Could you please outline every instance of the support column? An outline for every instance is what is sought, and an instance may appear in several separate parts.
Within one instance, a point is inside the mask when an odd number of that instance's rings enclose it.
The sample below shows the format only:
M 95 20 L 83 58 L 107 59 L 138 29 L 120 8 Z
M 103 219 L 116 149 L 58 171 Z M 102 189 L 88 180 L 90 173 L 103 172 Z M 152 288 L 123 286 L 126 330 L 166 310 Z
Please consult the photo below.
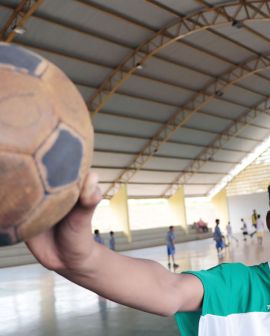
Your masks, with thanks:
M 226 192 L 225 188 L 213 197 L 211 201 L 214 206 L 215 210 L 215 216 L 220 219 L 220 225 L 221 229 L 225 232 L 225 229 L 227 224 L 229 220 L 229 210 L 228 205 Z
M 172 215 L 173 222 L 172 225 L 174 226 L 178 226 L 182 227 L 186 232 L 187 230 L 186 210 L 185 205 L 184 188 L 185 187 L 181 186 L 174 195 L 169 198 L 168 202 Z
M 113 211 L 116 217 L 122 228 L 124 233 L 127 237 L 129 242 L 132 240 L 130 227 L 129 216 L 128 202 L 127 191 L 127 184 L 122 184 L 118 192 L 111 198 L 110 203 L 111 208 Z

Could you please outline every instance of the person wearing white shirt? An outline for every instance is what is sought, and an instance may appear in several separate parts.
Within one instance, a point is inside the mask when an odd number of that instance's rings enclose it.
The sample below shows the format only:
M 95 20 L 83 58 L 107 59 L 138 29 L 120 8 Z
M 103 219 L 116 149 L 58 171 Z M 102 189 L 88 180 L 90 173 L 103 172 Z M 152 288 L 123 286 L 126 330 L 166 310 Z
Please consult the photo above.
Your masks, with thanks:
M 263 235 L 265 230 L 265 226 L 263 220 L 262 220 L 260 215 L 257 215 L 257 231 L 256 233 L 259 246 L 260 245 L 262 245 L 263 241 Z

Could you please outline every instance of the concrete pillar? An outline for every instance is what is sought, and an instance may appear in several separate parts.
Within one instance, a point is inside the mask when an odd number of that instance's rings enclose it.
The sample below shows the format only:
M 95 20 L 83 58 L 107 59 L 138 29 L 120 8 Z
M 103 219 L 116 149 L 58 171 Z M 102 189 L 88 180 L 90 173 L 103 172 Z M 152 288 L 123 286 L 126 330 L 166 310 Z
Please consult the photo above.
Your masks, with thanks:
M 171 211 L 172 217 L 172 225 L 175 226 L 181 226 L 186 232 L 187 228 L 186 212 L 185 203 L 184 192 L 184 188 L 185 187 L 181 186 L 174 195 L 169 198 L 168 203 Z
M 229 220 L 229 211 L 227 198 L 226 191 L 225 189 L 222 189 L 219 193 L 214 196 L 211 201 L 214 206 L 215 212 L 215 217 L 220 219 L 220 225 L 221 229 L 225 232 L 225 229 L 227 224 Z
M 127 184 L 122 184 L 118 192 L 114 195 L 110 201 L 110 205 L 113 212 L 122 228 L 124 233 L 127 237 L 130 243 L 132 239 L 131 234 L 129 216 L 128 202 L 127 191 Z

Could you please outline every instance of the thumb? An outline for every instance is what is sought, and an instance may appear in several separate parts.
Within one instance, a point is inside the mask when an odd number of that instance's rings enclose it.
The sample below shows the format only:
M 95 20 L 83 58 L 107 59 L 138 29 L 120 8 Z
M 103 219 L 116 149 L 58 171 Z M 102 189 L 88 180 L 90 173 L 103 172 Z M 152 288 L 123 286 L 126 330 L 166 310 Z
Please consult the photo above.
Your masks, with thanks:
M 101 191 L 98 185 L 98 178 L 97 174 L 89 172 L 85 180 L 85 182 L 82 188 L 79 200 L 80 207 L 88 209 L 91 208 L 95 208 L 102 198 Z

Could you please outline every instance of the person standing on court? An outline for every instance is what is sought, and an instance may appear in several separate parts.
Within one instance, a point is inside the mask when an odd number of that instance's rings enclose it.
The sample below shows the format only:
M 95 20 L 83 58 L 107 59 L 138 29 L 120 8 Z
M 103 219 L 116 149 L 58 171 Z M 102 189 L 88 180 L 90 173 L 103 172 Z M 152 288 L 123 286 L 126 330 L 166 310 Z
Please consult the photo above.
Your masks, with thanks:
M 263 221 L 260 215 L 258 213 L 257 218 L 257 225 L 256 223 L 257 232 L 256 230 L 258 244 L 261 246 L 262 246 L 263 242 L 263 235 L 265 230 L 265 226 Z
M 219 259 L 224 257 L 223 253 L 224 245 L 224 237 L 219 227 L 220 221 L 221 220 L 217 219 L 215 221 L 216 225 L 214 231 L 213 237 L 216 243 L 216 247 Z
M 102 245 L 104 245 L 104 241 L 102 237 L 101 237 L 98 229 L 97 228 L 94 232 L 94 240 L 98 243 Z
M 253 231 L 250 235 L 250 237 L 253 237 L 254 234 L 256 234 L 257 230 L 257 223 L 258 215 L 255 209 L 254 209 L 251 217 L 251 221 L 252 225 L 254 228 L 254 232 Z
M 243 218 L 241 218 L 242 226 L 241 228 L 243 236 L 243 240 L 245 241 L 248 239 L 246 238 L 248 235 L 248 230 L 247 225 Z
M 169 228 L 169 230 L 166 235 L 167 254 L 168 258 L 168 268 L 170 269 L 172 264 L 175 270 L 179 265 L 175 263 L 175 257 L 174 259 L 175 253 L 175 240 L 176 238 L 173 225 L 172 227 L 171 225 Z M 172 263 L 171 262 L 172 260 Z
M 258 216 L 256 210 L 254 209 L 252 214 L 251 219 L 252 224 L 256 231 L 257 227 L 257 218 Z
M 115 245 L 115 241 L 114 232 L 112 231 L 110 231 L 110 235 L 109 244 L 110 249 L 114 251 L 116 250 Z
M 237 243 L 239 242 L 237 238 L 233 235 L 232 227 L 230 223 L 230 221 L 229 221 L 226 227 L 227 234 L 227 238 L 228 244 L 230 244 L 232 239 L 236 241 Z

